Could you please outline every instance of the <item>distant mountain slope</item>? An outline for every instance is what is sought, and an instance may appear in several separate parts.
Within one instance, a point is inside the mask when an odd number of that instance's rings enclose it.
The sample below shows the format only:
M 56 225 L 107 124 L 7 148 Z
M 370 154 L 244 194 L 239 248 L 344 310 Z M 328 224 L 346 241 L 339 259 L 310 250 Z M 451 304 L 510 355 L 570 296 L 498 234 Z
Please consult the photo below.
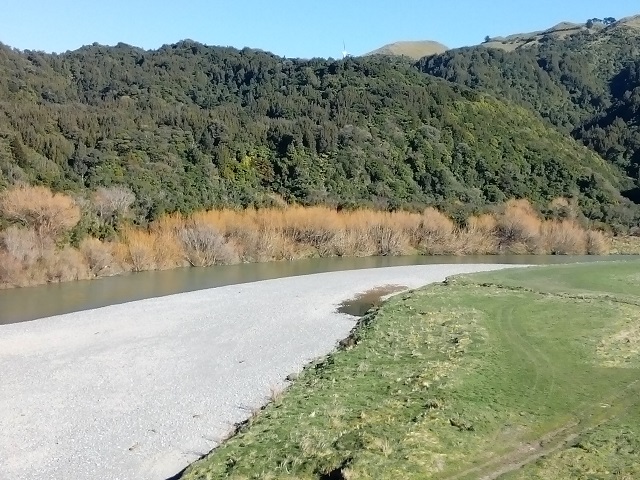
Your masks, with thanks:
M 550 38 L 563 38 L 587 30 L 587 25 L 568 22 L 562 22 L 546 30 L 527 33 L 514 34 L 504 37 L 490 37 L 488 41 L 483 42 L 482 45 L 488 48 L 496 48 L 508 51 L 512 51 L 519 48 L 536 45 Z M 593 27 L 596 29 L 602 28 L 600 24 Z
M 369 53 L 366 55 L 388 55 L 405 56 L 417 60 L 425 56 L 443 53 L 448 50 L 448 47 L 440 43 L 433 41 L 398 41 L 400 42 L 391 43 Z
M 569 133 L 625 171 L 640 187 L 640 15 L 620 20 L 608 26 L 596 25 L 589 29 L 585 26 L 564 25 L 536 34 L 536 38 L 526 37 L 526 43 L 521 43 L 526 36 L 507 37 L 504 41 L 513 48 L 494 48 L 495 41 L 479 46 L 454 50 L 422 59 L 417 65 L 423 72 L 516 102 L 538 113 L 563 132 Z
M 598 33 L 605 29 L 609 29 L 621 27 L 626 27 L 640 29 L 640 15 L 625 18 L 615 21 L 611 17 L 606 23 L 600 19 L 595 19 L 601 21 L 591 21 L 583 23 L 562 22 L 548 29 L 534 32 L 526 33 L 514 34 L 504 37 L 489 37 L 489 40 L 482 43 L 482 45 L 488 48 L 496 48 L 508 51 L 534 46 L 552 40 L 564 39 L 570 36 L 582 33 Z
M 211 47 L 187 41 L 148 51 L 121 44 L 114 47 L 91 46 L 59 55 L 19 52 L 0 45 L 0 186 L 21 182 L 44 184 L 59 190 L 88 191 L 102 186 L 127 185 L 136 195 L 135 208 L 139 221 L 150 220 L 167 211 L 189 211 L 223 205 L 259 205 L 271 202 L 274 192 L 291 203 L 340 205 L 371 205 L 383 208 L 420 208 L 433 204 L 461 217 L 509 197 L 526 197 L 543 207 L 555 196 L 575 196 L 590 219 L 619 223 L 621 175 L 600 157 L 545 124 L 529 110 L 420 73 L 409 60 L 375 56 L 342 60 L 288 60 L 258 50 Z

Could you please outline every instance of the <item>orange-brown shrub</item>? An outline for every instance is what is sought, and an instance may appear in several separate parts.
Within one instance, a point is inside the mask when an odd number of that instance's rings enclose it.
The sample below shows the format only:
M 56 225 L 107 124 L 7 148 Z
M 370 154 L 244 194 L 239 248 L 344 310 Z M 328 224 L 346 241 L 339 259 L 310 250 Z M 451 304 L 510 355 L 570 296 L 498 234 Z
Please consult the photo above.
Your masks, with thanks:
M 148 229 L 131 226 L 123 228 L 118 242 L 106 243 L 90 238 L 83 240 L 78 251 L 69 248 L 57 250 L 52 236 L 60 236 L 73 222 L 57 223 L 58 227 L 46 226 L 56 224 L 56 215 L 50 215 L 50 220 L 42 221 L 30 217 L 20 220 L 8 206 L 22 204 L 13 197 L 3 196 L 4 216 L 29 227 L 13 225 L 0 233 L 0 284 L 4 286 L 32 284 L 114 274 L 124 270 L 137 271 L 170 268 L 188 265 L 200 266 L 241 261 L 253 262 L 323 256 L 405 255 L 418 251 L 429 254 L 554 253 L 558 254 L 581 253 L 603 254 L 608 250 L 607 240 L 601 232 L 586 231 L 573 219 L 543 221 L 527 200 L 510 200 L 494 213 L 469 217 L 464 228 L 457 227 L 451 218 L 433 208 L 427 208 L 421 213 L 374 211 L 365 209 L 339 211 L 326 207 L 290 207 L 237 210 L 228 209 L 197 212 L 188 217 L 177 214 L 167 215 L 152 223 Z M 558 199 L 549 206 L 557 210 L 573 206 L 566 199 Z M 64 204 L 73 211 L 78 207 L 66 197 L 58 195 L 59 206 Z M 27 189 L 16 189 L 24 196 Z
M 460 253 L 469 254 L 494 254 L 498 252 L 497 223 L 495 216 L 487 214 L 476 216 L 472 216 L 467 219 L 466 228 L 459 232 L 459 241 L 461 245 Z
M 0 233 L 0 247 L 11 257 L 17 261 L 24 267 L 29 267 L 41 258 L 45 249 L 52 248 L 54 244 L 44 245 L 38 239 L 37 234 L 33 228 L 28 228 L 11 226 Z
M 456 228 L 454 222 L 448 217 L 434 208 L 430 207 L 425 209 L 419 219 L 418 229 L 416 233 L 417 239 L 417 245 L 424 253 L 429 255 L 454 254 L 459 250 L 459 246 Z
M 185 226 L 185 219 L 179 214 L 173 214 L 164 216 L 152 223 L 149 229 L 149 234 L 153 241 L 153 254 L 155 263 L 157 269 L 167 269 L 186 266 L 185 255 L 181 243 L 178 237 L 180 232 Z
M 116 260 L 112 245 L 103 242 L 94 238 L 87 238 L 82 241 L 80 245 L 80 251 L 83 256 L 91 275 L 95 277 L 100 277 L 113 275 L 121 272 L 121 268 Z
M 9 220 L 34 229 L 40 239 L 49 238 L 56 238 L 76 225 L 80 219 L 80 210 L 75 201 L 69 196 L 58 193 L 52 193 L 49 189 L 39 186 L 18 186 L 6 190 L 0 194 L 0 214 Z
M 338 233 L 334 239 L 335 244 L 334 247 L 335 255 L 340 256 L 350 256 L 357 257 L 374 255 L 376 252 L 376 245 L 373 239 L 370 235 L 364 234 L 360 229 L 349 228 Z
M 498 222 L 493 214 L 484 214 L 477 216 L 472 216 L 468 218 L 466 223 L 468 228 L 478 231 L 482 231 L 492 235 L 494 235 L 497 228 Z
M 517 254 L 532 253 L 542 253 L 544 250 L 544 245 L 541 239 L 541 233 L 542 221 L 540 217 L 527 200 L 522 199 L 518 200 L 508 200 L 497 217 L 497 226 L 498 246 L 500 251 Z
M 237 253 L 240 260 L 246 262 L 260 262 L 276 260 L 291 260 L 296 258 L 302 248 L 295 245 L 282 231 L 261 226 L 252 225 L 242 229 L 236 229 L 233 234 L 227 234 L 229 244 Z
M 60 250 L 49 252 L 43 259 L 43 269 L 45 273 L 46 282 L 58 282 L 87 279 L 90 278 L 89 268 L 82 254 L 77 250 L 71 247 L 67 247 Z
M 564 220 L 560 221 L 553 220 L 544 222 L 542 229 L 546 251 L 551 254 L 562 255 L 582 254 L 586 253 L 587 247 L 587 240 L 586 231 L 582 228 L 573 220 Z
M 375 249 L 375 255 L 386 256 L 403 255 L 407 253 L 408 249 L 409 238 L 402 230 L 394 228 L 391 224 L 387 224 L 380 222 L 369 227 L 368 235 Z
M 116 257 L 123 266 L 125 270 L 139 271 L 154 270 L 156 266 L 154 251 L 155 238 L 150 232 L 132 227 L 126 227 L 122 233 L 122 243 L 118 244 L 116 250 Z
M 0 288 L 24 286 L 23 264 L 16 258 L 14 256 L 0 250 Z
M 606 235 L 599 231 L 595 230 L 586 230 L 586 253 L 590 255 L 605 255 L 609 253 L 611 246 L 610 239 Z

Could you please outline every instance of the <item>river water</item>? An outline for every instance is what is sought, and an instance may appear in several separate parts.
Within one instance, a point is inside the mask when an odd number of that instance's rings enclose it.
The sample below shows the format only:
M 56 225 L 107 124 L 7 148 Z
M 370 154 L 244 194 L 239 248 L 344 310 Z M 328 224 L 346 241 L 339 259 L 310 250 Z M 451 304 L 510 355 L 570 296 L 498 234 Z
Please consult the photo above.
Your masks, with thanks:
M 0 325 L 27 321 L 45 317 L 149 298 L 221 286 L 278 278 L 335 271 L 410 265 L 478 263 L 549 264 L 619 260 L 631 257 L 621 256 L 548 256 L 538 255 L 494 256 L 406 256 L 402 257 L 324 258 L 279 262 L 257 263 L 201 268 L 185 268 L 135 273 L 93 280 L 66 282 L 33 287 L 0 290 Z

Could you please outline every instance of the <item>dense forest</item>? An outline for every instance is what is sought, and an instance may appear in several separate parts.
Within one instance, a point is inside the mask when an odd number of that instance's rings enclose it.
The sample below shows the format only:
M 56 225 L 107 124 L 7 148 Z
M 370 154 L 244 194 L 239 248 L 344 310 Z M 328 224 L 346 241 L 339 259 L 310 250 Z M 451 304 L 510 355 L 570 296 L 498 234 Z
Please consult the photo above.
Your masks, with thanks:
M 640 26 L 611 20 L 605 25 L 573 26 L 523 39 L 492 40 L 477 47 L 454 50 L 416 60 L 387 54 L 333 59 L 285 59 L 260 50 L 214 47 L 187 40 L 150 51 L 122 44 L 111 47 L 96 44 L 61 54 L 17 50 L 0 44 L 0 287 L 19 286 L 153 269 L 337 255 L 516 253 L 605 253 L 611 248 L 610 234 L 640 234 Z
M 286 203 L 352 208 L 365 206 L 387 210 L 418 210 L 432 205 L 460 220 L 511 198 L 527 198 L 540 209 L 557 197 L 575 198 L 584 217 L 621 231 L 638 223 L 637 207 L 619 194 L 634 186 L 624 174 L 634 172 L 624 161 L 608 162 L 564 133 L 589 120 L 597 123 L 595 108 L 590 116 L 568 111 L 569 120 L 547 123 L 531 106 L 544 113 L 548 99 L 526 102 L 496 89 L 489 93 L 426 75 L 408 59 L 384 56 L 358 58 L 290 60 L 257 50 L 210 47 L 188 40 L 149 51 L 122 44 L 110 48 L 96 44 L 59 55 L 0 47 L 0 189 L 19 183 L 39 185 L 84 198 L 103 188 L 131 191 L 133 220 L 143 225 L 169 212 L 189 212 L 216 207 L 275 206 Z M 101 238 L 114 233 L 108 229 L 89 232 Z M 421 62 L 423 69 L 443 56 Z
M 477 91 L 489 92 L 514 102 L 540 114 L 551 125 L 581 142 L 620 169 L 634 181 L 625 194 L 639 202 L 640 170 L 640 21 L 637 17 L 619 22 L 608 21 L 598 27 L 591 22 L 592 29 L 584 27 L 575 34 L 566 36 L 549 34 L 514 50 L 505 45 L 503 49 L 480 46 L 449 51 L 443 54 L 424 58 L 417 64 L 421 71 L 472 88 Z

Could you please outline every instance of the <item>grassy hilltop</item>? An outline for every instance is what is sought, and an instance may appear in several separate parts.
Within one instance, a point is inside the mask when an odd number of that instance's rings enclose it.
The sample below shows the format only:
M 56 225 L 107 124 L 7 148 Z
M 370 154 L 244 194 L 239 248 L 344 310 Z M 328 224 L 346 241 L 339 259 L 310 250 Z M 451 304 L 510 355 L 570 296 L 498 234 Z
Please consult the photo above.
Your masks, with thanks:
M 432 41 L 399 41 L 381 47 L 367 54 L 368 55 L 390 55 L 403 56 L 417 60 L 426 56 L 443 53 L 448 50 L 448 47 L 438 42 Z

